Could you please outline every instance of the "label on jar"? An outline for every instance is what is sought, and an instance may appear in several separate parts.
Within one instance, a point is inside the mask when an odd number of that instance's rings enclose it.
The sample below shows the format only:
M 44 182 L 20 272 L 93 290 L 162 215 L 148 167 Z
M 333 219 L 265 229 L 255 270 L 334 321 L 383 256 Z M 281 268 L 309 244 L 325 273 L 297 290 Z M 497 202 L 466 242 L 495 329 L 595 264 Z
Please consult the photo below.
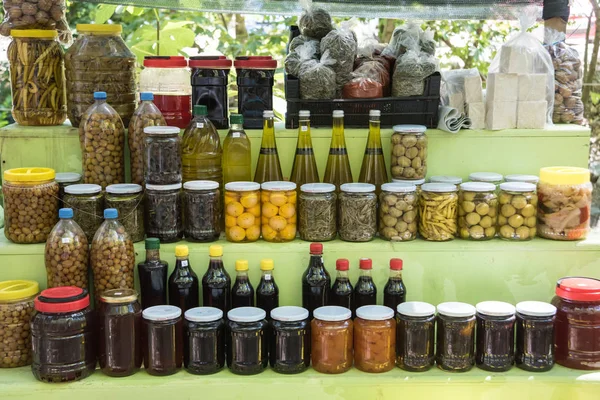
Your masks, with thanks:
M 72 243 L 72 239 L 70 238 L 65 238 L 67 237 L 63 238 L 62 237 L 62 242 L 63 244 L 67 244 Z
M 203 127 L 204 129 L 204 123 L 202 122 L 197 122 L 196 124 L 196 128 L 202 129 Z

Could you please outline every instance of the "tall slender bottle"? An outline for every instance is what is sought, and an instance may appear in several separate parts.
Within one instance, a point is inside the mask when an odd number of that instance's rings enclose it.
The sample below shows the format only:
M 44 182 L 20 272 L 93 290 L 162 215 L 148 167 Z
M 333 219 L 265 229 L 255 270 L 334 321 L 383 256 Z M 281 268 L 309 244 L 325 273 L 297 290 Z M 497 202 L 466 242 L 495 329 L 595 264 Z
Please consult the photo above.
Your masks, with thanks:
M 251 181 L 251 143 L 243 128 L 243 116 L 239 114 L 232 114 L 230 118 L 231 127 L 224 141 L 223 148 L 223 158 L 222 162 L 223 168 L 223 179 L 225 184 L 236 181 Z
M 236 275 L 236 279 L 233 285 L 231 292 L 232 299 L 231 304 L 231 308 L 244 307 L 254 307 L 254 289 L 251 284 L 248 275 L 248 260 L 237 260 L 235 265 Z
M 188 181 L 197 180 L 210 180 L 218 182 L 222 185 L 223 181 L 222 164 L 222 151 L 220 139 L 217 129 L 208 118 L 207 106 L 202 105 L 194 105 L 193 112 L 194 117 L 184 132 L 182 139 L 182 178 L 184 183 Z
M 189 250 L 187 245 L 178 245 L 175 249 L 176 262 L 174 271 L 169 278 L 169 304 L 180 308 L 184 312 L 188 310 L 199 306 L 199 284 L 198 277 L 192 269 L 189 260 Z
M 145 240 L 146 260 L 138 264 L 138 273 L 141 296 L 141 303 L 142 309 L 154 306 L 167 304 L 167 283 L 168 263 L 164 261 L 160 260 L 160 241 L 156 238 L 148 238 Z
M 368 258 L 360 258 L 360 276 L 354 288 L 354 297 L 353 312 L 356 316 L 355 310 L 366 305 L 376 305 L 377 290 L 372 278 L 372 260 Z
M 342 184 L 354 182 L 353 181 L 344 134 L 344 112 L 341 110 L 335 110 L 333 113 L 333 123 L 332 136 L 327 163 L 326 169 L 323 181 L 325 183 L 330 183 L 335 185 L 338 192 Z
M 269 317 L 272 309 L 279 307 L 279 290 L 277 285 L 275 282 L 273 274 L 274 264 L 272 259 L 263 259 L 260 263 L 260 268 L 262 272 L 262 276 L 259 284 L 256 290 L 256 306 L 264 310 Z
M 203 302 L 203 306 L 215 307 L 221 309 L 226 316 L 230 308 L 230 302 L 231 280 L 229 275 L 225 269 L 222 261 L 223 249 L 221 245 L 214 245 L 209 247 L 209 255 L 210 259 L 208 269 L 202 279 Z
M 272 181 L 283 181 L 283 177 L 275 138 L 274 119 L 274 115 L 273 111 L 267 110 L 263 112 L 263 133 L 260 151 L 254 178 L 254 182 L 261 183 Z
M 312 314 L 315 309 L 329 304 L 328 298 L 331 287 L 331 279 L 329 274 L 325 268 L 323 258 L 323 245 L 320 243 L 310 243 L 310 259 L 309 264 L 302 277 L 302 306 L 308 310 L 310 314 L 310 318 L 312 318 Z
M 369 130 L 367 143 L 363 159 L 359 178 L 359 182 L 366 183 L 370 183 L 376 185 L 376 193 L 379 194 L 381 185 L 388 182 L 388 178 L 385 163 L 382 147 L 380 132 L 380 120 L 381 110 L 370 110 L 369 117 Z
M 348 276 L 349 262 L 347 259 L 338 259 L 336 262 L 336 266 L 337 274 L 336 279 L 332 287 L 329 299 L 329 305 L 341 306 L 352 310 L 353 294 L 353 288 Z
M 403 261 L 397 257 L 390 260 L 390 272 L 389 279 L 384 288 L 384 305 L 396 310 L 397 305 L 406 301 L 406 288 L 403 282 L 402 277 Z
M 298 188 L 305 183 L 320 183 L 312 142 L 310 130 L 310 112 L 306 110 L 299 110 L 299 125 L 298 138 L 295 156 L 290 177 L 290 181 L 296 183 Z

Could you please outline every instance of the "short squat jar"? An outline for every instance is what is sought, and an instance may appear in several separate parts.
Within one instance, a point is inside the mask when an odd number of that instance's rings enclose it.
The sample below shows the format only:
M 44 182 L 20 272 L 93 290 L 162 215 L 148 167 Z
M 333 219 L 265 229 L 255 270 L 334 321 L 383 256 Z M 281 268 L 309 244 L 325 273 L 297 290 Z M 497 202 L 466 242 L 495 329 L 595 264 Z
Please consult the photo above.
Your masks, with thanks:
M 213 374 L 222 370 L 225 364 L 225 324 L 223 318 L 223 313 L 220 309 L 212 307 L 196 307 L 186 311 L 185 314 L 183 350 L 184 358 L 184 366 L 187 371 L 193 374 L 202 375 L 206 375 Z
M 144 174 L 146 183 L 154 185 L 167 185 L 181 183 L 182 179 L 182 155 L 181 139 L 179 135 L 180 131 L 179 127 L 169 126 L 149 126 L 144 129 Z
M 446 241 L 453 240 L 457 233 L 457 217 L 458 201 L 457 188 L 454 184 L 434 183 L 427 183 L 422 186 L 422 191 L 419 200 L 419 233 L 422 238 L 429 241 Z
M 338 374 L 346 372 L 351 369 L 353 362 L 353 323 L 351 317 L 351 312 L 348 308 L 336 306 L 322 306 L 313 311 L 314 318 L 311 323 L 311 356 L 313 369 L 321 373 L 332 374 Z
M 182 239 L 183 235 L 182 206 L 181 189 L 183 184 L 178 183 L 169 185 L 155 185 L 147 184 L 145 196 L 145 228 L 147 236 L 157 238 L 163 243 L 175 242 Z
M 378 373 L 390 371 L 394 368 L 396 337 L 396 323 L 394 319 L 394 311 L 388 307 L 376 305 L 371 305 L 359 307 L 356 311 L 357 318 L 354 321 L 354 361 L 356 368 L 364 372 Z
M 435 307 L 429 303 L 413 301 L 402 303 L 397 306 L 396 323 L 397 321 L 396 336 L 396 365 L 401 369 L 413 372 L 421 372 L 429 370 L 434 364 L 435 358 L 434 353 L 435 335 Z
M 556 311 L 556 307 L 548 303 L 535 301 L 520 302 L 516 306 L 516 345 L 515 362 L 518 367 L 524 370 L 534 372 L 541 372 L 548 371 L 553 368 L 555 362 L 554 355 L 554 327 Z
M 292 182 L 278 181 L 262 182 L 261 190 L 262 225 L 261 229 L 263 240 L 274 243 L 279 243 L 290 242 L 296 238 L 297 224 L 297 199 L 296 184 Z
M 65 187 L 65 193 L 63 200 L 65 206 L 73 210 L 73 219 L 81 228 L 84 232 L 89 244 L 93 240 L 95 233 L 103 222 L 104 198 L 101 185 L 91 184 L 76 184 Z
M 268 325 L 265 311 L 255 307 L 239 307 L 229 311 L 227 315 L 228 319 L 228 329 L 226 346 L 227 354 L 227 364 L 230 371 L 235 374 L 240 375 L 253 375 L 261 373 L 267 368 L 268 361 L 267 337 L 266 332 Z
M 298 223 L 299 235 L 302 240 L 314 242 L 320 242 L 334 240 L 337 236 L 337 197 L 335 185 L 326 183 L 309 183 L 301 186 L 298 198 Z
M 515 307 L 507 303 L 495 301 L 487 301 L 476 304 L 476 311 L 477 326 L 476 331 L 476 365 L 481 369 L 493 372 L 504 372 L 510 370 L 514 364 L 515 352 L 514 354 L 515 332 Z
M 225 194 L 224 198 L 225 208 L 225 229 L 226 239 L 230 242 L 236 243 L 255 242 L 260 238 L 261 226 L 260 183 L 241 181 L 239 182 L 230 182 L 225 185 Z
M 212 242 L 218 240 L 221 233 L 222 218 L 221 207 L 221 197 L 219 187 L 219 183 L 214 181 L 189 181 L 183 184 L 183 192 L 182 196 L 184 219 L 184 235 L 187 240 L 198 242 Z
M 502 239 L 513 241 L 524 241 L 533 239 L 536 235 L 537 231 L 537 214 L 538 198 L 536 192 L 536 187 L 533 183 L 517 182 L 505 182 L 500 185 L 499 204 L 498 229 L 499 234 Z
M 375 193 L 376 185 L 365 183 L 347 183 L 340 186 L 340 192 L 338 202 L 338 223 L 340 239 L 350 242 L 366 242 L 372 240 L 375 236 L 377 232 L 377 196 Z
M 465 182 L 460 185 L 458 212 L 458 221 L 459 235 L 461 239 L 480 241 L 493 239 L 496 235 L 496 226 L 498 210 L 498 199 L 496 193 L 496 186 L 490 183 L 480 182 Z
M 271 312 L 272 334 L 270 338 L 269 350 L 270 364 L 274 371 L 283 374 L 296 374 L 304 371 L 310 366 L 311 336 L 309 317 L 309 312 L 305 308 L 294 306 L 283 306 L 273 309 Z
M 181 309 L 175 306 L 161 305 L 147 308 L 143 310 L 142 335 L 142 349 L 145 369 L 150 375 L 161 376 L 165 376 L 174 374 L 182 367 L 183 352 L 182 315 Z
M 418 215 L 418 197 L 416 185 L 408 184 L 386 183 L 381 186 L 381 192 L 379 196 L 379 236 L 383 239 L 393 241 L 408 241 L 416 239 L 417 235 Z
M 425 178 L 427 171 L 427 157 L 428 143 L 426 133 L 426 127 L 421 125 L 397 125 L 393 127 L 393 134 L 391 138 L 392 145 L 391 164 L 391 172 L 392 178 L 397 179 L 416 180 Z
M 119 221 L 123 226 L 133 242 L 138 242 L 144 240 L 145 236 L 144 223 L 144 199 L 143 186 L 136 184 L 114 184 L 106 187 L 105 204 L 105 209 L 112 208 L 118 210 Z
M 439 368 L 445 371 L 454 372 L 465 372 L 471 370 L 475 363 L 475 343 L 476 311 L 475 307 L 469 304 L 457 302 L 440 303 L 437 307 L 437 336 L 436 363 Z

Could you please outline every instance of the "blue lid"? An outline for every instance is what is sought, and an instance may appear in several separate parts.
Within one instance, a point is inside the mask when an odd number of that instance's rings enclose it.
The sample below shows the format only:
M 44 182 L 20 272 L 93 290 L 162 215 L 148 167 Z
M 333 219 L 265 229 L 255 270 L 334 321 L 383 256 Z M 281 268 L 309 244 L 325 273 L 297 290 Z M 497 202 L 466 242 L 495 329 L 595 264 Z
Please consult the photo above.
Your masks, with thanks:
M 140 95 L 140 100 L 143 101 L 153 101 L 154 99 L 153 93 L 149 92 L 141 92 Z
M 97 100 L 104 100 L 108 97 L 107 96 L 106 92 L 94 92 L 94 99 Z
M 62 219 L 68 219 L 73 218 L 73 210 L 70 208 L 61 208 L 59 211 L 59 218 Z
M 114 219 L 118 218 L 118 213 L 117 209 L 111 208 L 104 210 L 104 218 L 107 219 Z

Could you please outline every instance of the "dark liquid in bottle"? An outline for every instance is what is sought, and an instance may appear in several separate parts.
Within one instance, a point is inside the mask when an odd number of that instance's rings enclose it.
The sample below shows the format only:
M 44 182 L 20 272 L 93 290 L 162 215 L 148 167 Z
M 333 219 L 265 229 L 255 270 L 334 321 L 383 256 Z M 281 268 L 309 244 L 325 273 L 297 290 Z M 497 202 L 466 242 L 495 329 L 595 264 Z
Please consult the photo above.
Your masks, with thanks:
M 192 308 L 199 306 L 199 284 L 197 276 L 190 267 L 188 260 L 177 260 L 174 271 L 169 278 L 169 304 L 181 308 L 183 313 Z
M 273 278 L 267 280 L 263 275 L 256 291 L 256 307 L 263 309 L 267 313 L 267 317 L 270 317 L 270 312 L 275 308 L 279 307 L 279 290 Z
M 312 314 L 315 309 L 329 304 L 328 300 L 331 284 L 331 279 L 329 274 L 324 267 L 321 255 L 311 255 L 310 261 L 308 269 L 304 273 L 302 279 L 302 305 L 310 312 L 310 318 L 312 318 Z
M 250 307 L 254 306 L 254 290 L 247 276 L 245 277 L 237 277 L 237 278 L 232 288 L 232 309 L 239 307 L 250 306 Z
M 354 305 L 353 313 L 355 316 L 355 311 L 360 307 L 367 305 L 375 305 L 376 303 L 377 290 L 375 285 L 371 277 L 365 276 L 361 276 L 358 281 L 355 287 L 354 292 Z
M 329 301 L 329 305 L 345 307 L 352 310 L 352 306 L 353 288 L 348 278 L 338 278 L 334 283 L 330 293 Z
M 167 279 L 168 263 L 156 260 L 157 261 L 145 261 L 138 264 L 138 272 L 141 296 L 141 303 L 142 309 L 154 306 L 167 304 Z
M 402 280 L 398 278 L 390 278 L 386 284 L 384 290 L 384 305 L 391 308 L 395 311 L 398 305 L 406 301 L 406 288 Z
M 221 260 L 210 260 L 208 269 L 202 279 L 203 301 L 203 306 L 208 306 L 221 309 L 225 315 L 226 315 L 230 308 L 230 296 L 231 280 L 223 265 Z

